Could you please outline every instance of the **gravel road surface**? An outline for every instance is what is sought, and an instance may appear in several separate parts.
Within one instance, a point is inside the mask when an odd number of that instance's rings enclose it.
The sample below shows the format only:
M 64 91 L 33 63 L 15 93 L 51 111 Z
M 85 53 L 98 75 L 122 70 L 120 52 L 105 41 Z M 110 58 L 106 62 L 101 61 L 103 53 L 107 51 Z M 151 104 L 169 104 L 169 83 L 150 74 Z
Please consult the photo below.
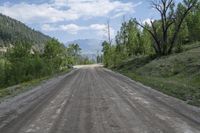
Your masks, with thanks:
M 200 133 L 200 109 L 186 104 L 182 101 L 163 94 L 159 92 L 134 81 L 133 81 L 126 77 L 96 65 L 91 66 L 78 66 L 76 69 L 69 73 L 52 79 L 29 91 L 12 98 L 5 100 L 0 103 L 0 133 Z

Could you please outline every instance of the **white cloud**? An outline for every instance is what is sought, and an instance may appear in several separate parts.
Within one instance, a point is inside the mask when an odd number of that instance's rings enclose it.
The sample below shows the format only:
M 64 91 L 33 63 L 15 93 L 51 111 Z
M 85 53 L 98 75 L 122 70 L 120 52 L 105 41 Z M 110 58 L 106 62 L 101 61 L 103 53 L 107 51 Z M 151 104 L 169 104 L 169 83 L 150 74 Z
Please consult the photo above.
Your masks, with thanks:
M 91 26 L 90 24 L 90 28 L 94 30 L 106 30 L 107 26 L 104 24 L 92 24 Z
M 54 0 L 53 3 L 55 3 L 56 6 L 65 6 L 67 4 L 67 0 Z
M 52 0 L 50 3 L 36 4 L 21 3 L 15 4 L 5 4 L 0 6 L 0 12 L 4 14 L 9 16 L 27 23 L 53 23 L 63 21 L 72 20 L 76 20 L 80 18 L 88 18 L 95 17 L 108 16 L 112 14 L 119 14 L 115 17 L 118 17 L 127 13 L 134 12 L 135 5 L 136 6 L 142 2 L 134 4 L 133 2 L 125 2 L 127 3 L 117 0 L 114 1 L 110 0 Z
M 146 24 L 151 25 L 151 21 L 155 21 L 152 19 L 148 18 L 143 21 L 141 22 L 144 24 Z
M 69 24 L 67 25 L 63 25 L 59 26 L 59 28 L 57 29 L 64 31 L 66 31 L 72 34 L 77 34 L 77 32 L 82 30 L 86 29 L 86 27 L 75 25 L 77 24 Z
M 124 14 L 125 13 L 121 12 L 119 13 L 118 13 L 111 17 L 113 19 L 123 16 Z
M 51 25 L 47 24 L 43 24 L 41 27 L 42 31 L 54 31 L 59 30 L 57 28 Z
M 4 14 L 14 18 L 18 20 L 20 20 L 26 23 L 41 23 L 52 22 L 50 23 L 57 22 L 66 20 L 71 20 L 78 19 L 78 18 L 77 14 L 71 14 L 70 12 L 63 10 L 59 10 L 53 7 L 52 5 L 48 4 L 42 4 L 38 5 L 34 4 L 21 3 L 19 4 L 12 5 L 8 4 L 4 4 L 3 6 L 0 6 L 0 12 Z
M 108 36 L 108 29 L 107 25 L 103 24 L 93 24 L 89 26 L 91 30 L 93 30 L 97 32 L 98 36 L 104 37 Z M 112 27 L 111 25 L 110 30 L 111 37 L 114 37 L 115 33 L 115 31 Z
M 71 34 L 77 34 L 77 32 L 82 30 L 86 29 L 86 27 L 75 25 L 77 24 L 71 24 L 61 25 L 57 26 L 53 24 L 43 24 L 41 27 L 42 30 L 45 31 L 65 31 Z
M 103 35 L 103 37 L 107 36 L 107 25 L 103 24 L 92 24 L 88 26 L 81 26 L 74 24 L 68 24 L 64 25 L 56 26 L 52 24 L 46 24 L 42 25 L 41 29 L 44 31 L 64 31 L 69 33 L 70 34 L 76 34 L 81 31 L 89 31 L 102 37 Z M 111 26 L 110 28 L 110 32 L 112 37 L 114 37 L 114 33 L 115 31 Z

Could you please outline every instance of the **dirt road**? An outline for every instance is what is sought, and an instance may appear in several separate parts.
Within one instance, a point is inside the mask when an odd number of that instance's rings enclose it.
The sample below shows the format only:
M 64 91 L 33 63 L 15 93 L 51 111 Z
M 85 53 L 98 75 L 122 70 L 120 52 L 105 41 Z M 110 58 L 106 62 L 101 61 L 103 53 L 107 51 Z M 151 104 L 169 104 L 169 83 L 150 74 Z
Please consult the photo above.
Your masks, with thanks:
M 40 86 L 32 90 L 15 97 L 7 100 L 0 103 L 0 133 L 200 133 L 200 109 L 187 105 L 181 101 L 171 97 L 167 96 L 133 81 L 128 78 L 97 66 L 87 66 L 85 67 L 80 67 L 68 74 L 52 79 Z

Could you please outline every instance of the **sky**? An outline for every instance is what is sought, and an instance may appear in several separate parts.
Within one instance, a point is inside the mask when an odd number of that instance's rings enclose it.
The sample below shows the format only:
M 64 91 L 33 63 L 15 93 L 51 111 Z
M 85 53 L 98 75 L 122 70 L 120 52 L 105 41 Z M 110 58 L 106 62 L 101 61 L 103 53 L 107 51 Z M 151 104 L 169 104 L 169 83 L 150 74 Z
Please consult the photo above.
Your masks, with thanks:
M 0 0 L 0 13 L 9 16 L 18 20 L 24 23 L 30 27 L 43 33 L 56 38 L 60 41 L 64 43 L 74 40 L 81 39 L 96 39 L 103 40 L 107 39 L 107 22 L 109 19 L 110 25 L 112 39 L 120 28 L 122 22 L 131 18 L 136 18 L 142 22 L 147 22 L 151 19 L 156 19 L 160 16 L 151 8 L 150 4 L 150 0 Z

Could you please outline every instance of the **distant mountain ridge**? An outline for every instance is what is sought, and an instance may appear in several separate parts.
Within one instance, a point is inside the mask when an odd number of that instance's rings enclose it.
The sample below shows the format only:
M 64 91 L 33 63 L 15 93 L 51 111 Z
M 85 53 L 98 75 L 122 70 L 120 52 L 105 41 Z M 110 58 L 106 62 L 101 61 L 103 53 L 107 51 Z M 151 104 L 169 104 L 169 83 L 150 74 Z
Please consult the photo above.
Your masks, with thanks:
M 23 42 L 21 41 L 27 42 L 33 44 L 33 46 L 34 48 L 39 50 L 43 49 L 45 42 L 51 39 L 52 38 L 40 32 L 30 28 L 23 23 L 21 22 L 4 15 L 0 13 L 0 47 L 9 47 L 10 45 L 14 45 L 18 42 Z
M 98 53 L 96 52 L 101 52 L 102 48 L 102 46 L 101 46 L 103 41 L 102 40 L 94 39 L 79 39 L 77 40 L 71 41 L 66 43 L 66 45 L 72 44 L 74 43 L 79 44 L 79 45 L 82 50 L 82 54 L 85 55 L 95 55 Z

